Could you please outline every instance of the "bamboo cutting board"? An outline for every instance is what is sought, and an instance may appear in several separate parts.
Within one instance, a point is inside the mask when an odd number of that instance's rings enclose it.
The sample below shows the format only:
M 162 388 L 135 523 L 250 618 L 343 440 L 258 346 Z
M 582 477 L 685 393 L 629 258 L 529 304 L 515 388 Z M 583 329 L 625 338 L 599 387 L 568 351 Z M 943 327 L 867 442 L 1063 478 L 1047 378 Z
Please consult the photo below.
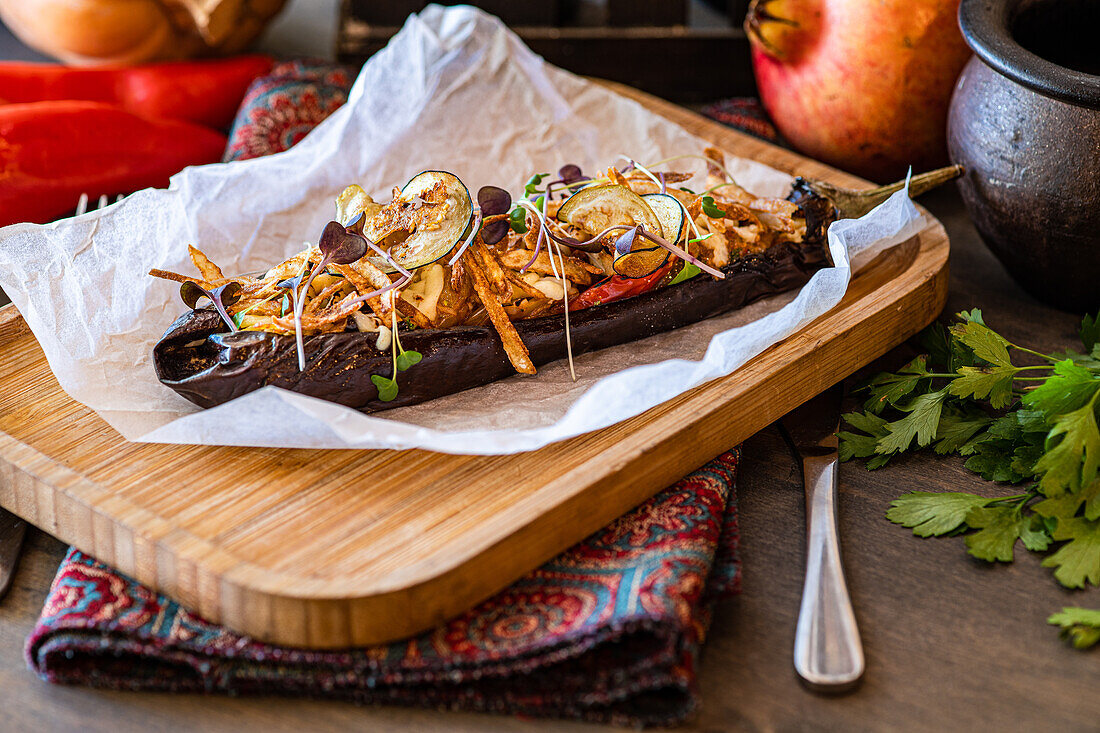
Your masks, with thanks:
M 909 337 L 934 319 L 946 301 L 948 241 L 942 226 L 932 218 L 919 235 L 885 254 L 854 279 L 841 305 L 728 377 L 715 380 L 626 422 L 533 452 L 509 457 L 450 456 L 421 451 L 323 451 L 127 443 L 88 408 L 72 400 L 60 389 L 26 323 L 11 306 L 0 309 L 0 505 L 210 619 L 271 643 L 322 648 L 372 644 L 414 634 L 465 610 Z M 725 150 L 790 172 L 858 186 L 861 181 L 638 92 L 614 87 Z

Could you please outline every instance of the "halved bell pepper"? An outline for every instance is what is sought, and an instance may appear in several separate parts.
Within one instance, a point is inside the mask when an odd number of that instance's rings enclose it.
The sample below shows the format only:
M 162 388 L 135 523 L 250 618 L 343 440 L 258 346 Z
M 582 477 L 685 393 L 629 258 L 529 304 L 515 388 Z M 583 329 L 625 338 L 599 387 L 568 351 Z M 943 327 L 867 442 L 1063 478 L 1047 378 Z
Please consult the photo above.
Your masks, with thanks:
M 93 198 L 103 195 L 126 194 L 142 188 L 167 186 L 170 176 L 189 165 L 219 162 L 227 138 L 210 128 L 182 121 L 140 117 L 114 105 L 83 101 L 49 101 L 0 106 L 0 225 L 26 221 L 46 223 L 73 211 L 82 192 Z
M 0 62 L 0 103 L 9 104 L 56 100 L 83 100 L 113 103 L 142 116 L 185 120 L 220 129 L 229 127 L 248 87 L 255 78 L 268 72 L 272 66 L 272 59 L 262 55 L 247 55 L 215 60 L 170 62 L 131 67 L 74 68 L 61 65 L 18 62 Z

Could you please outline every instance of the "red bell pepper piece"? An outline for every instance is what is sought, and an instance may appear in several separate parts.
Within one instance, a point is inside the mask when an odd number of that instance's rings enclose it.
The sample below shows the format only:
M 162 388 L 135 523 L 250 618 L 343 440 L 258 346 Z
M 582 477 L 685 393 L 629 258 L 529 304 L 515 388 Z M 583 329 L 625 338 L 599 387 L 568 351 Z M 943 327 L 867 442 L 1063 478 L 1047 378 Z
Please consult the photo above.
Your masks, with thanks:
M 104 68 L 74 68 L 61 65 L 17 62 L 0 62 L 0 103 L 20 103 L 54 100 L 89 100 L 115 104 L 142 116 L 186 120 L 220 129 L 229 127 L 248 87 L 254 79 L 270 70 L 273 59 L 260 55 L 249 55 L 217 60 L 172 62 L 132 67 Z
M 579 310 L 595 305 L 600 305 L 638 295 L 653 289 L 672 269 L 678 261 L 674 258 L 670 257 L 668 262 L 649 275 L 639 278 L 627 278 L 617 275 L 612 276 L 590 287 L 570 302 L 570 311 Z
M 51 101 L 0 106 L 0 226 L 23 221 L 46 223 L 74 210 L 81 192 L 93 197 L 132 192 L 142 188 L 167 186 L 170 176 L 187 166 L 220 161 L 227 138 L 209 128 L 183 121 L 143 118 L 112 105 L 82 101 Z

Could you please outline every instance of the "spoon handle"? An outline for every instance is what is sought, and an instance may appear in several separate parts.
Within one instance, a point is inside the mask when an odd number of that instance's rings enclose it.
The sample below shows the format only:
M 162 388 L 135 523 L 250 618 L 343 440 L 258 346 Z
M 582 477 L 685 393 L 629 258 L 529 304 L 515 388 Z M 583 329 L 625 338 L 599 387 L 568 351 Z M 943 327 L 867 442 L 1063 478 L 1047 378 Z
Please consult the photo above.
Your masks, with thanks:
M 863 674 L 865 663 L 860 637 L 842 569 L 836 522 L 837 462 L 836 452 L 827 455 L 803 457 L 807 514 L 807 559 L 802 601 L 797 625 L 794 652 L 794 664 L 798 673 L 810 688 L 822 691 L 842 691 L 854 685 Z

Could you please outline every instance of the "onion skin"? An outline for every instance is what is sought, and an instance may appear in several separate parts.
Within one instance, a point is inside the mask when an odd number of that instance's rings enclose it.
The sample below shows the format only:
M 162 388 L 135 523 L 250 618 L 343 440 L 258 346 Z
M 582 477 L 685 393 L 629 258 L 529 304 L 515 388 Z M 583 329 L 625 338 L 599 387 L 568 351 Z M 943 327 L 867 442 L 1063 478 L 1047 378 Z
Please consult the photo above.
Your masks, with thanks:
M 446 329 L 415 330 L 401 334 L 403 348 L 422 353 L 422 361 L 399 375 L 400 392 L 394 401 L 380 402 L 370 377 L 375 374 L 389 378 L 392 370 L 391 354 L 374 349 L 375 334 L 349 332 L 314 335 L 305 339 L 306 369 L 299 372 L 294 337 L 263 333 L 242 333 L 243 345 L 222 345 L 224 326 L 211 309 L 186 312 L 171 326 L 153 350 L 154 364 L 160 381 L 200 407 L 213 407 L 269 384 L 341 404 L 369 413 L 418 403 L 493 382 L 515 373 L 495 331 L 490 327 L 465 326 Z M 732 311 L 761 298 L 802 286 L 817 270 L 829 265 L 824 229 L 835 216 L 829 200 L 803 191 L 795 199 L 807 217 L 807 235 L 802 243 L 784 243 L 730 264 L 722 281 L 703 276 L 633 297 L 571 313 L 570 322 L 574 355 L 641 339 Z M 564 316 L 559 314 L 514 323 L 536 366 L 565 358 Z

